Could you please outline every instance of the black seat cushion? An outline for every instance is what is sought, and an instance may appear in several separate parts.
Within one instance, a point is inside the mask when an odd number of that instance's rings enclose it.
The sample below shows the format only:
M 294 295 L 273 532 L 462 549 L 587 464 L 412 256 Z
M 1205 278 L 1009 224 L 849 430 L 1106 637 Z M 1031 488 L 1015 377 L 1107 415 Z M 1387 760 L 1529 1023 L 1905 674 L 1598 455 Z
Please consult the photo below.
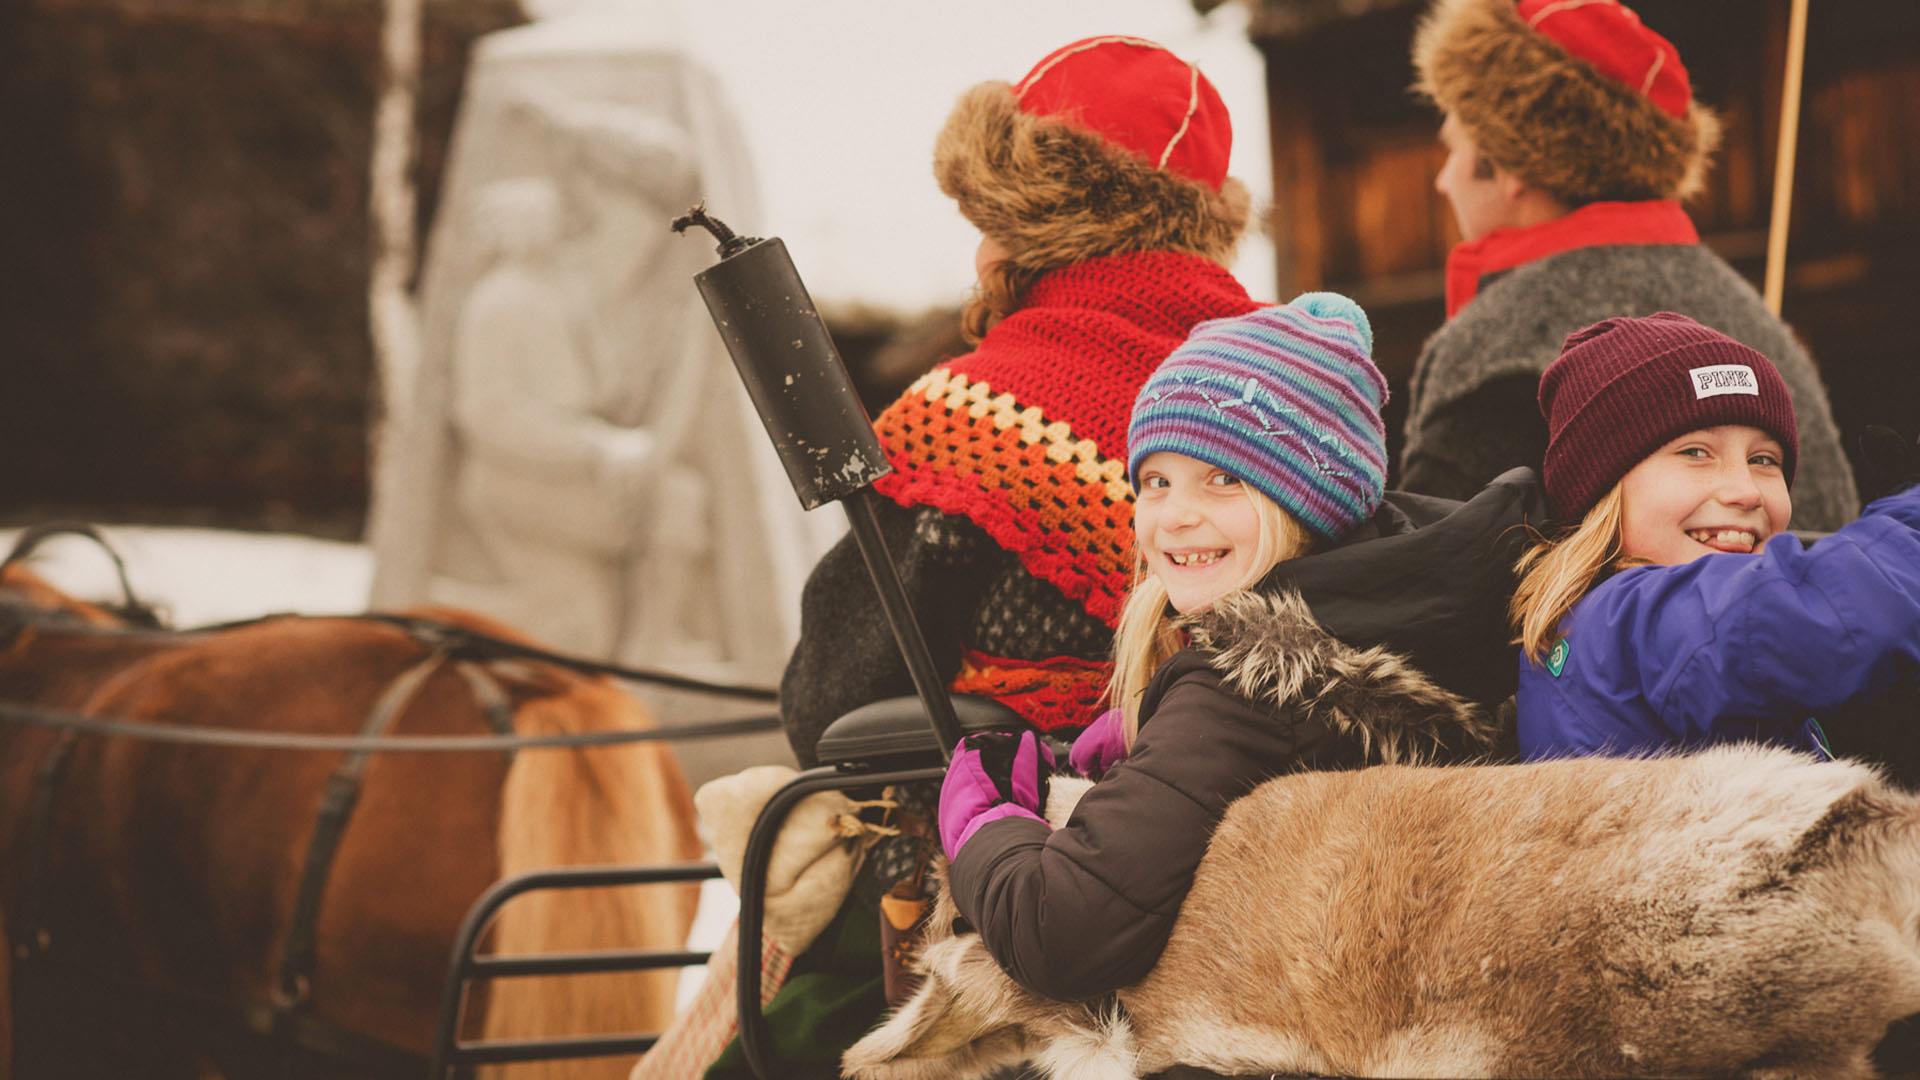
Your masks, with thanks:
M 816 745 L 819 762 L 845 769 L 905 768 L 940 765 L 941 755 L 925 708 L 918 696 L 883 699 L 853 710 L 831 723 Z M 990 698 L 971 695 L 952 695 L 953 704 L 962 729 L 968 733 L 995 730 L 1018 731 L 1025 726 L 1017 712 Z

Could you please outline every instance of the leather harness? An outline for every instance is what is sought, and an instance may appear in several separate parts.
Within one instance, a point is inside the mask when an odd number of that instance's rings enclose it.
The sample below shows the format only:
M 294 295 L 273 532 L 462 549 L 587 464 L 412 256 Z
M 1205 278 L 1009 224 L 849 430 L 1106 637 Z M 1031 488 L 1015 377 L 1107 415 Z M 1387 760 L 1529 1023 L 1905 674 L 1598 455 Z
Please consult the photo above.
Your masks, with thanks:
M 309 1010 L 318 952 L 317 927 L 327 882 L 341 841 L 356 806 L 367 763 L 376 747 L 353 748 L 330 776 L 316 814 L 289 927 L 269 1001 L 242 1009 L 241 1028 L 266 1040 L 283 1057 L 291 1047 L 351 1064 L 371 1075 L 414 1076 L 424 1064 L 416 1054 L 323 1021 Z M 394 678 L 377 698 L 359 732 L 364 739 L 389 733 L 429 677 L 448 663 L 464 679 L 489 727 L 501 738 L 513 737 L 513 703 L 485 664 L 492 661 L 543 661 L 585 674 L 605 675 L 723 696 L 770 701 L 778 695 L 770 689 L 729 685 L 570 657 L 432 620 L 402 615 L 372 614 L 357 617 L 399 628 L 428 649 L 428 654 Z M 26 826 L 26 875 L 6 918 L 18 976 L 34 970 L 44 974 L 56 943 L 50 913 L 55 800 L 82 729 L 67 725 L 35 768 Z M 73 533 L 93 540 L 112 559 L 124 599 L 119 613 L 136 625 L 124 630 L 102 631 L 56 613 L 41 613 L 38 625 L 0 626 L 0 648 L 10 647 L 17 636 L 55 626 L 81 633 L 202 634 L 267 621 L 271 616 L 177 632 L 162 630 L 159 618 L 135 596 L 119 553 L 90 525 L 62 523 L 27 529 L 0 564 L 2 570 L 51 537 Z M 168 989 L 166 1004 L 206 1013 L 232 1007 L 188 991 Z M 561 737 L 568 744 L 584 747 L 614 741 L 587 733 Z M 121 991 L 151 996 L 163 992 L 119 979 Z M 513 743 L 556 744 L 554 738 L 523 738 L 499 749 L 514 753 Z M 704 726 L 714 728 L 759 726 L 759 721 L 724 721 Z M 89 985 L 102 990 L 115 980 L 92 979 Z M 26 996 L 15 992 L 14 1005 L 18 1011 Z M 437 741 L 416 736 L 415 744 Z
M 417 1071 L 417 1055 L 326 1023 L 309 1014 L 318 948 L 318 926 L 322 901 L 339 846 L 356 807 L 371 751 L 351 752 L 330 775 L 315 820 L 270 1000 L 265 1006 L 245 1010 L 241 1020 L 247 1028 L 282 1045 L 380 1068 L 383 1073 L 404 1062 Z M 63 730 L 35 768 L 27 825 L 27 870 L 8 929 L 16 960 L 23 970 L 35 964 L 44 972 L 55 943 L 49 913 L 55 799 L 80 733 Z M 467 683 L 489 727 L 502 736 L 513 734 L 513 704 L 496 679 L 479 663 L 451 659 L 444 646 L 435 643 L 428 655 L 396 676 L 379 696 L 360 729 L 362 735 L 381 735 L 392 729 L 429 677 L 449 662 Z

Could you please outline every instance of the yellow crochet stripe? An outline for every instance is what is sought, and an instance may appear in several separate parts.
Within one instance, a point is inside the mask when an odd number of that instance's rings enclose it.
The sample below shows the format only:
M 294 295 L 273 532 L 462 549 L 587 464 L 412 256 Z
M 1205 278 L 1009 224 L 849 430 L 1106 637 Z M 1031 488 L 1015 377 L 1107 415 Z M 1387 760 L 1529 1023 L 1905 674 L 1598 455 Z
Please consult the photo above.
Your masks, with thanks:
M 976 420 L 990 418 L 998 431 L 1018 426 L 1018 436 L 1025 445 L 1041 445 L 1048 459 L 1057 463 L 1075 462 L 1076 477 L 1084 483 L 1104 487 L 1106 497 L 1117 503 L 1131 502 L 1132 496 L 1124 461 L 1103 456 L 1093 439 L 1076 439 L 1065 421 L 1046 421 L 1037 405 L 1020 408 L 1012 393 L 995 394 L 985 381 L 974 381 L 941 367 L 916 379 L 907 392 L 921 394 L 929 403 L 940 401 L 953 412 L 965 411 Z

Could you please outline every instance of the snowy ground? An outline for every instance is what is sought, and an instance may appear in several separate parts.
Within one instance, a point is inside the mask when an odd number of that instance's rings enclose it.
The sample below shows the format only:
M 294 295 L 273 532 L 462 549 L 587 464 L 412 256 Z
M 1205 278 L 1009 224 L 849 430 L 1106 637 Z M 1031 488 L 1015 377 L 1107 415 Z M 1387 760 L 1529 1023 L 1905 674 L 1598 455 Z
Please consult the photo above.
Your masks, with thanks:
M 102 529 L 125 559 L 131 584 L 141 600 L 159 607 L 172 625 L 187 627 L 272 613 L 337 614 L 364 611 L 372 573 L 372 556 L 365 546 L 296 536 L 171 527 L 108 526 Z M 93 544 L 85 539 L 68 537 L 47 541 L 36 557 L 34 569 L 68 593 L 83 599 L 117 601 L 119 588 L 110 560 Z M 725 881 L 705 883 L 700 908 L 687 946 L 707 951 L 718 945 L 737 912 L 737 899 Z M 704 967 L 683 972 L 680 998 L 683 1007 L 704 976 Z M 10 550 L 19 530 L 0 527 L 0 554 Z

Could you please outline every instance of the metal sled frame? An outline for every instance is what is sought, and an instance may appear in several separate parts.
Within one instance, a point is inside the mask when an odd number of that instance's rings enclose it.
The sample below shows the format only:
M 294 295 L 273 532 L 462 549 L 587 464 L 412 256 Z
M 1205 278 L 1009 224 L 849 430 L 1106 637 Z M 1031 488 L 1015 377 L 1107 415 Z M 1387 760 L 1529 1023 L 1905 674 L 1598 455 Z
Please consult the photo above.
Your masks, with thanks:
M 933 661 L 882 536 L 872 483 L 891 469 L 841 360 L 781 241 L 737 236 L 697 207 L 674 222 L 676 232 L 698 224 L 719 240 L 720 261 L 694 278 L 803 504 L 810 509 L 840 501 L 924 711 L 905 718 L 916 730 L 906 746 L 878 760 L 833 763 L 804 772 L 775 793 L 750 831 L 741 874 L 737 982 L 740 1041 L 751 1069 L 764 1080 L 777 1077 L 761 1002 L 760 960 L 768 865 L 779 830 L 795 804 L 815 792 L 935 780 L 944 775 L 946 758 L 966 730 L 1000 726 L 1012 712 L 982 700 L 964 728 Z M 501 881 L 472 909 L 460 933 L 448 979 L 430 1077 L 441 1080 L 450 1068 L 491 1063 L 643 1053 L 658 1040 L 654 1035 L 460 1043 L 458 1033 L 466 987 L 472 979 L 646 970 L 702 963 L 709 954 L 682 952 L 602 952 L 529 957 L 480 957 L 473 952 L 491 917 L 510 899 L 537 889 L 626 886 L 702 880 L 719 875 L 713 866 L 559 869 Z

